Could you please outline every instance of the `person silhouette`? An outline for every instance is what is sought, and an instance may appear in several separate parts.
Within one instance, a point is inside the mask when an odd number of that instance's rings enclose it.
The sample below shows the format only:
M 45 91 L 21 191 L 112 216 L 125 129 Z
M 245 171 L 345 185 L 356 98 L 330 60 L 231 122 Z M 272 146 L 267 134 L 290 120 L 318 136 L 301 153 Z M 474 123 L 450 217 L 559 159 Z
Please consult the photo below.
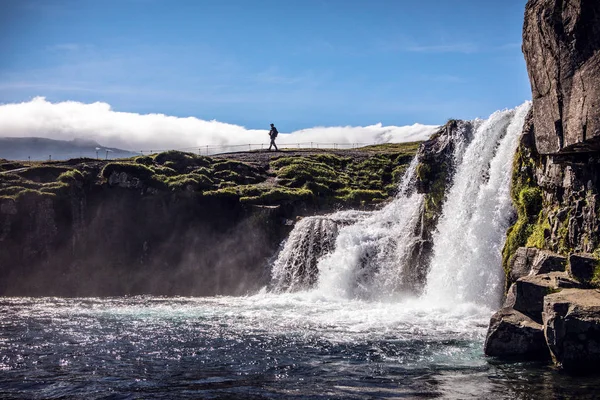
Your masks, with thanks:
M 275 144 L 275 140 L 278 134 L 277 128 L 275 127 L 273 123 L 270 124 L 271 128 L 269 132 L 270 139 L 270 145 L 268 149 L 270 152 L 273 145 L 275 147 L 275 151 L 278 151 L 277 145 Z

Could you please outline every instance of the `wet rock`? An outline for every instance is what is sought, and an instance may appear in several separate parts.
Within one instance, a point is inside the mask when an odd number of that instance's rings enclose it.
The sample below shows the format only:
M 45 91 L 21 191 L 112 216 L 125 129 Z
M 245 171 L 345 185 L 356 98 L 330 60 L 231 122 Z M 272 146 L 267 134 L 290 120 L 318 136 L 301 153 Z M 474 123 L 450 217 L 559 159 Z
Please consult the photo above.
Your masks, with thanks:
M 563 288 L 568 288 L 581 287 L 578 283 L 568 277 L 567 273 L 561 272 L 553 272 L 548 274 L 532 275 L 520 278 L 510 287 L 503 307 L 508 308 L 512 308 L 526 315 L 535 321 L 542 323 L 543 300 L 545 296 Z
M 523 31 L 523 49 L 532 88 L 536 145 L 540 154 L 551 154 L 561 152 L 584 151 L 597 151 L 600 146 L 600 54 L 600 2 L 596 0 L 565 1 L 561 0 L 531 0 L 527 3 Z
M 515 254 L 511 260 L 510 267 L 510 272 L 509 276 L 511 281 L 515 281 L 520 278 L 529 275 L 534 260 L 538 252 L 538 248 L 519 247 L 515 253 Z
M 545 340 L 542 325 L 520 312 L 510 308 L 503 308 L 494 314 L 491 319 L 485 343 L 484 350 L 485 354 L 489 356 L 500 357 L 513 357 L 527 359 L 549 359 L 549 352 Z
M 560 292 L 546 296 L 544 300 L 543 323 L 545 336 L 553 358 L 557 364 L 561 365 L 566 371 L 578 373 L 598 372 L 600 364 L 600 290 L 591 290 L 566 289 Z
M 598 266 L 600 262 L 591 254 L 581 253 L 576 254 L 569 255 L 569 266 L 571 275 L 581 282 L 584 283 L 589 283 L 594 276 L 595 271 Z

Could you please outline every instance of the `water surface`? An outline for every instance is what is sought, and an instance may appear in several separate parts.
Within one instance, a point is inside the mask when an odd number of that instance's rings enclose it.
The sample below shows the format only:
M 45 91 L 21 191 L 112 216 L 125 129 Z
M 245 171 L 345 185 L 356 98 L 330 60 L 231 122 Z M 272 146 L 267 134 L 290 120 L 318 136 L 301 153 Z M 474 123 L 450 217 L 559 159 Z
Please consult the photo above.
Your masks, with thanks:
M 3 298 L 0 303 L 0 399 L 84 398 L 89 399 L 244 398 L 248 399 L 311 398 L 357 399 L 372 398 L 450 398 L 530 399 L 594 398 L 600 382 L 597 378 L 572 378 L 544 366 L 533 364 L 495 364 L 482 355 L 482 346 L 490 312 L 471 305 L 437 310 L 409 300 L 396 302 L 334 301 L 313 293 L 279 295 L 261 294 L 252 297 L 188 298 L 137 297 L 101 299 Z

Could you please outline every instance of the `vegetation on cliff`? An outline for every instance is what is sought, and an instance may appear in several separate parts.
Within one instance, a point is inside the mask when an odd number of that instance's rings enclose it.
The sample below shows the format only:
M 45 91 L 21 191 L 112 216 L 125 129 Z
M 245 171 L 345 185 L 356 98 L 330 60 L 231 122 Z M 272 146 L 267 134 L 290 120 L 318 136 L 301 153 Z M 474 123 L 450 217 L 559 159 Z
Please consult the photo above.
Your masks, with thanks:
M 517 219 L 513 226 L 509 228 L 505 245 L 502 254 L 503 266 L 508 276 L 510 265 L 510 260 L 518 248 L 527 245 L 540 248 L 544 246 L 545 224 L 546 218 L 543 211 L 542 192 L 536 182 L 534 174 L 535 168 L 535 161 L 530 148 L 523 140 L 519 145 L 513 161 L 513 166 L 511 188 L 511 196 L 517 212 Z
M 40 196 L 54 196 L 85 185 L 129 188 L 141 190 L 144 195 L 167 194 L 225 199 L 247 204 L 274 205 L 299 201 L 323 205 L 355 206 L 381 202 L 394 194 L 399 180 L 418 148 L 419 142 L 370 146 L 357 150 L 290 152 L 268 153 L 270 157 L 252 157 L 253 152 L 249 153 L 251 161 L 236 159 L 236 154 L 212 157 L 174 151 L 114 161 L 101 161 L 89 159 L 73 160 L 61 163 L 12 163 L 4 160 L 0 166 L 0 200 L 9 198 L 16 200 L 22 195 L 35 193 Z

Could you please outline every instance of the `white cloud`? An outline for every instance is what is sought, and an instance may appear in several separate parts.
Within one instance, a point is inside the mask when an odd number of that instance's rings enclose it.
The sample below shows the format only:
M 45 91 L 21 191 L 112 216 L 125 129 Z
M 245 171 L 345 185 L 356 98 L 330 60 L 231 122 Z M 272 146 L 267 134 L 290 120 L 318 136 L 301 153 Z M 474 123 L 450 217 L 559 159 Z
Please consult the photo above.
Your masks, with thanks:
M 158 114 L 142 114 L 114 111 L 109 104 L 100 102 L 89 104 L 71 101 L 52 103 L 40 96 L 28 102 L 0 105 L 0 136 L 9 137 L 39 137 L 66 140 L 81 138 L 95 140 L 104 146 L 121 148 L 134 151 L 197 148 L 207 146 L 228 146 L 248 144 L 269 144 L 267 130 L 252 130 L 236 125 L 215 121 L 207 121 L 192 117 L 183 118 Z M 336 143 L 340 145 L 349 145 L 355 143 L 366 144 L 425 140 L 435 131 L 436 126 L 416 124 L 404 127 L 375 125 L 361 127 L 316 127 L 279 135 L 277 144 L 318 143 Z

